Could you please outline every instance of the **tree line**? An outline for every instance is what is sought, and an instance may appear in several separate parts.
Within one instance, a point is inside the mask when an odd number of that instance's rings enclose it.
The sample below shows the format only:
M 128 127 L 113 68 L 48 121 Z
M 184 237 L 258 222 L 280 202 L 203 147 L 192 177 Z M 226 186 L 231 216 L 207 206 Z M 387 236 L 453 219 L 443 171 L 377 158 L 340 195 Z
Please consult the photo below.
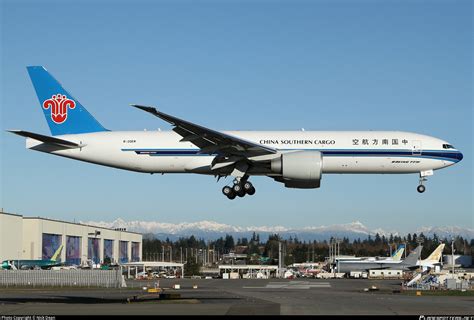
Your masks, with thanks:
M 147 260 L 187 262 L 196 266 L 214 264 L 221 259 L 224 254 L 235 253 L 247 255 L 246 263 L 257 264 L 278 264 L 279 243 L 282 243 L 284 260 L 285 264 L 323 261 L 329 256 L 329 244 L 334 238 L 321 241 L 302 241 L 296 237 L 282 238 L 277 234 L 272 234 L 264 241 L 254 232 L 251 238 L 244 237 L 235 239 L 231 234 L 214 240 L 199 239 L 193 236 L 180 238 L 174 242 L 168 238 L 164 240 L 157 239 L 153 234 L 144 235 L 143 246 L 143 259 Z M 339 239 L 339 254 L 344 255 L 367 256 L 388 256 L 396 250 L 399 245 L 406 245 L 407 254 L 422 241 L 423 247 L 421 258 L 425 258 L 441 243 L 446 243 L 444 254 L 451 254 L 451 239 L 442 239 L 435 234 L 431 236 L 426 236 L 422 233 L 418 234 L 414 233 L 402 237 L 392 235 L 388 237 L 378 234 L 362 239 L 358 238 L 353 240 L 346 238 Z M 454 239 L 455 254 L 474 255 L 474 239 L 467 240 L 459 236 Z

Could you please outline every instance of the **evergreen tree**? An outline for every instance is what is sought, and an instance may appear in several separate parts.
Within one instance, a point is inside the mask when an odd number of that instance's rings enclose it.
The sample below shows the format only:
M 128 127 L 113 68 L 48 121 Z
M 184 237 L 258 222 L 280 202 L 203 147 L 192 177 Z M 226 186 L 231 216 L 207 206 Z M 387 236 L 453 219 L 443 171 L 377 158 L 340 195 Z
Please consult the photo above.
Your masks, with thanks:
M 235 245 L 234 244 L 234 240 L 232 236 L 233 235 L 226 235 L 224 245 L 224 249 L 227 253 L 233 250 Z
M 201 275 L 200 274 L 201 263 L 196 263 L 195 259 L 188 259 L 188 260 L 184 266 L 184 270 L 185 276 Z

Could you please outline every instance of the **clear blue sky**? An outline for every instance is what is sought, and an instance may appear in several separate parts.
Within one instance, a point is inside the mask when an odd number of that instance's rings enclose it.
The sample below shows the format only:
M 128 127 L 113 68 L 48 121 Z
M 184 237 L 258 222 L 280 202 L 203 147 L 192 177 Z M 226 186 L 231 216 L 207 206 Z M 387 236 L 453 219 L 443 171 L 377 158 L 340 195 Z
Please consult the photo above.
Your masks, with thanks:
M 390 230 L 409 231 L 423 225 L 455 225 L 473 227 L 473 156 L 472 1 L 259 1 L 168 1 L 54 1 L 2 1 L 1 129 L 21 129 L 50 134 L 25 68 L 29 65 L 43 65 L 110 130 L 170 129 L 166 123 L 128 106 L 131 102 L 157 105 L 164 111 L 219 130 L 402 130 L 419 132 L 448 140 L 464 153 L 465 159 L 455 166 L 437 172 L 428 181 L 426 194 L 416 193 L 418 175 L 325 175 L 320 190 L 291 190 L 264 177 L 253 178 L 257 191 L 256 196 L 230 201 L 220 194 L 224 181 L 216 183 L 213 177 L 194 175 L 147 175 L 107 168 L 26 150 L 22 138 L 1 132 L 1 206 L 8 212 L 72 220 L 111 220 L 118 218 L 175 222 L 209 220 L 238 225 L 282 225 L 292 227 L 343 223 L 359 220 L 369 227 L 380 227 Z

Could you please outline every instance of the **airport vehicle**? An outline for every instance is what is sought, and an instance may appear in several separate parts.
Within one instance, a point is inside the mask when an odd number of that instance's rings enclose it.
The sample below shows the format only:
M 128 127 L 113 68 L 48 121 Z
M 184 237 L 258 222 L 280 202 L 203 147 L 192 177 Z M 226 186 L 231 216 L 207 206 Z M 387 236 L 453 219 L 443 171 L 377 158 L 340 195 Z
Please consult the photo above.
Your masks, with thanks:
M 2 262 L 2 269 L 13 269 L 13 270 L 17 269 L 21 270 L 28 269 L 50 269 L 54 267 L 58 267 L 64 264 L 58 259 L 63 248 L 63 245 L 61 245 L 50 259 L 34 260 L 6 260 Z
M 20 130 L 10 130 L 10 132 L 27 138 L 27 148 L 42 152 L 101 165 L 144 173 L 191 173 L 211 175 L 218 179 L 229 176 L 234 178 L 233 185 L 224 186 L 222 193 L 230 199 L 254 194 L 256 189 L 248 179 L 252 176 L 267 176 L 289 188 L 319 188 L 323 174 L 402 174 L 415 173 L 419 174 L 418 192 L 422 193 L 426 190 L 424 183 L 434 171 L 450 166 L 462 160 L 462 153 L 444 140 L 416 133 L 396 131 L 217 131 L 162 112 L 153 107 L 140 105 L 131 105 L 169 123 L 174 127 L 172 131 L 135 131 L 129 132 L 111 131 L 102 126 L 43 66 L 29 66 L 28 71 L 52 134 L 51 136 Z
M 337 272 L 347 273 L 355 271 L 366 271 L 380 269 L 412 270 L 417 268 L 418 261 L 421 254 L 422 247 L 420 244 L 413 252 L 408 255 L 406 259 L 402 260 L 369 260 L 347 261 L 345 260 L 339 261 L 336 260 Z
M 145 280 L 149 278 L 149 276 L 147 272 L 143 271 L 144 272 L 140 272 L 136 274 L 136 279 L 141 280 Z

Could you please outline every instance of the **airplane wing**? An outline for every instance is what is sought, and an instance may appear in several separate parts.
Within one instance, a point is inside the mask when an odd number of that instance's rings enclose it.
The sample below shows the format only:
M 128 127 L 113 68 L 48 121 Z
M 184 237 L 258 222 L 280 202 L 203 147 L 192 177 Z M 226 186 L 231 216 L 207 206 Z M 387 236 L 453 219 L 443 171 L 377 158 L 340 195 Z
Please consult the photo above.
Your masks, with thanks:
M 193 143 L 201 149 L 199 153 L 208 154 L 217 154 L 221 156 L 231 157 L 235 156 L 247 158 L 257 156 L 273 154 L 277 153 L 276 149 L 259 144 L 224 133 L 207 128 L 178 118 L 159 111 L 154 107 L 138 105 L 132 105 L 132 106 L 150 113 L 160 118 L 174 126 L 174 131 L 183 137 L 180 141 L 187 141 Z

